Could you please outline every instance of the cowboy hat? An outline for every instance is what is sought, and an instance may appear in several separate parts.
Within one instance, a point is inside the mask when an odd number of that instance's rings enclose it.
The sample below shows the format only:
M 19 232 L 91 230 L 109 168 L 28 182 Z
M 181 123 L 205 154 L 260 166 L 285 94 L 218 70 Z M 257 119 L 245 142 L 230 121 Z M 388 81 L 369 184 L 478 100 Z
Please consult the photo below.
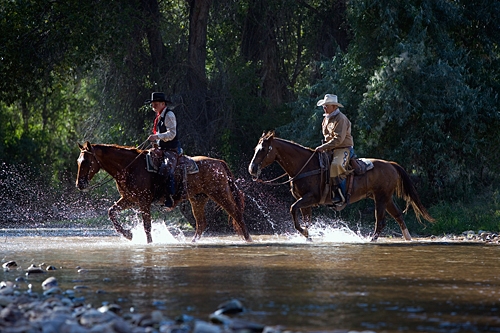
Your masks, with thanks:
M 342 104 L 338 103 L 338 100 L 336 95 L 328 94 L 326 94 L 325 97 L 317 102 L 317 106 L 330 105 L 336 105 L 340 107 L 344 107 Z
M 146 105 L 155 101 L 169 103 L 167 102 L 171 102 L 168 100 L 163 92 L 153 92 L 151 95 L 151 99 L 146 100 L 145 103 Z

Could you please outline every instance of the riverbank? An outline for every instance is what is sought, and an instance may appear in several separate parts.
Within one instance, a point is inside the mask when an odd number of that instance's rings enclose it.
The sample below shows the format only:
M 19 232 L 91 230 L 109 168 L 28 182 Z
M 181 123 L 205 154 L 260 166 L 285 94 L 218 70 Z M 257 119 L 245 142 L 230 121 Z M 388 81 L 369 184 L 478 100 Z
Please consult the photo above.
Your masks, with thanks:
M 186 333 L 259 332 L 276 333 L 285 331 L 283 327 L 273 327 L 243 320 L 237 318 L 238 313 L 245 312 L 245 307 L 237 300 L 231 300 L 222 304 L 206 319 L 195 318 L 188 315 L 182 315 L 175 318 L 171 318 L 160 310 L 144 313 L 132 311 L 126 311 L 116 304 L 105 304 L 97 309 L 83 302 L 72 290 L 62 291 L 57 285 L 57 280 L 52 277 L 47 279 L 42 283 L 43 293 L 32 292 L 31 288 L 27 290 L 20 290 L 16 282 L 4 281 L 0 282 L 0 331 L 4 333 L 32 333 L 37 332 L 52 333 L 88 333 L 92 332 L 123 333 L 181 332 Z

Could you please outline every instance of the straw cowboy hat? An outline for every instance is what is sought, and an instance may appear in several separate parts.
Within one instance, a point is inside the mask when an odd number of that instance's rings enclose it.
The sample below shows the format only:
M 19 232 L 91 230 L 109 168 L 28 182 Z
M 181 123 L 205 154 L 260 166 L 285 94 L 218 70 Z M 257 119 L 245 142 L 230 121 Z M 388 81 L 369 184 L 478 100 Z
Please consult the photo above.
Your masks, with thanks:
M 339 103 L 336 95 L 328 94 L 326 94 L 325 97 L 317 102 L 317 106 L 330 105 L 336 105 L 340 107 L 344 107 L 343 105 Z

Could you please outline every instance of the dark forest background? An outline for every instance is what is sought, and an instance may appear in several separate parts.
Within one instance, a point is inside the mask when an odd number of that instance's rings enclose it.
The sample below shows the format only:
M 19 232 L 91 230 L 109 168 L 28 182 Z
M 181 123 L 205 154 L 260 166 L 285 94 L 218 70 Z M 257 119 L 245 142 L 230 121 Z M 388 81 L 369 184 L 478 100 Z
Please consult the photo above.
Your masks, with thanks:
M 397 161 L 412 175 L 423 202 L 438 220 L 437 225 L 420 227 L 420 233 L 441 233 L 483 229 L 500 230 L 499 162 L 500 22 L 500 2 L 487 0 L 376 0 L 370 1 L 326 0 L 64 0 L 0 0 L 0 205 L 2 226 L 31 222 L 37 225 L 59 220 L 76 218 L 78 211 L 99 211 L 118 196 L 115 189 L 103 187 L 90 195 L 77 193 L 74 187 L 78 142 L 111 143 L 136 146 L 146 140 L 155 115 L 144 103 L 153 91 L 163 91 L 179 104 L 176 111 L 183 148 L 188 155 L 208 155 L 226 160 L 249 196 L 271 192 L 276 199 L 262 204 L 283 206 L 278 218 L 291 225 L 288 209 L 291 199 L 287 188 L 269 189 L 252 184 L 245 170 L 262 131 L 275 129 L 279 136 L 313 148 L 320 143 L 322 110 L 315 103 L 326 93 L 337 94 L 352 124 L 357 155 Z M 370 201 L 346 209 L 347 219 L 358 223 L 364 211 L 370 212 Z M 371 212 L 363 221 L 371 228 L 373 216 Z M 266 229 L 257 222 L 251 229 Z M 252 224 L 253 215 L 248 213 L 247 223 Z M 280 170 L 271 168 L 268 176 Z

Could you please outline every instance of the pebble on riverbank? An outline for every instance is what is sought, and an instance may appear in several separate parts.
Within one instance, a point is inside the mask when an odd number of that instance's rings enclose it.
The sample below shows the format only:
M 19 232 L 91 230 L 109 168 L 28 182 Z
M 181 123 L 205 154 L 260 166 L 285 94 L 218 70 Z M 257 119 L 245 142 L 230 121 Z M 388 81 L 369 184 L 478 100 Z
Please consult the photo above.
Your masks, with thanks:
M 431 240 L 442 239 L 448 239 L 454 241 L 482 242 L 494 244 L 500 244 L 500 235 L 496 233 L 487 231 L 480 230 L 476 233 L 472 230 L 463 232 L 461 235 L 452 235 L 434 236 L 430 236 Z
M 285 332 L 282 327 L 273 327 L 251 322 L 228 316 L 230 314 L 237 314 L 243 312 L 244 308 L 241 302 L 237 300 L 231 300 L 220 305 L 216 311 L 210 315 L 208 321 L 198 319 L 185 315 L 172 320 L 158 310 L 143 314 L 134 312 L 121 314 L 121 306 L 114 304 L 104 305 L 96 309 L 87 304 L 83 304 L 74 297 L 74 293 L 63 293 L 58 287 L 57 278 L 50 277 L 42 282 L 43 294 L 32 292 L 31 288 L 22 292 L 15 283 L 10 281 L 0 281 L 0 331 L 4 333 L 42 332 L 73 333 L 89 333 L 93 332 L 120 333 L 142 333 L 151 332 L 168 333 L 172 332 L 187 333 L 210 333 L 253 332 L 274 333 Z

